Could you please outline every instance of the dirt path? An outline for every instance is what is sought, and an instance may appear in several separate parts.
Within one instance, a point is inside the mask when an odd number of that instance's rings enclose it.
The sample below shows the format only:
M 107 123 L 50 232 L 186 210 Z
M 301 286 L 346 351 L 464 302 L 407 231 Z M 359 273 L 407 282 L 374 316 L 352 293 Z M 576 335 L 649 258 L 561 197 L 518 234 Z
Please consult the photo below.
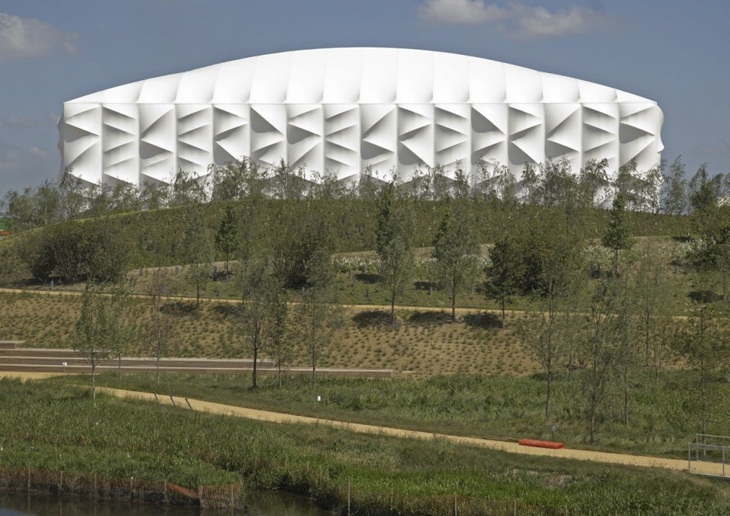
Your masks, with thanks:
M 52 296 L 65 296 L 78 297 L 84 294 L 82 290 L 66 290 L 61 288 L 57 288 L 52 290 L 45 288 L 34 289 L 0 288 L 0 293 L 17 294 L 32 294 Z M 437 307 L 438 306 L 422 306 L 396 305 L 396 311 L 439 312 L 450 313 L 451 309 L 450 306 Z M 355 311 L 365 311 L 369 310 L 390 312 L 390 305 L 368 304 L 343 305 Z M 488 312 L 490 313 L 501 314 L 500 310 L 474 307 L 456 307 L 456 313 Z M 207 303 L 232 304 L 240 303 L 240 299 L 201 297 L 199 301 Z M 194 296 L 169 296 L 169 300 L 182 301 L 196 300 Z M 129 296 L 138 299 L 148 299 L 149 295 L 134 293 Z M 513 310 L 508 309 L 507 313 L 524 313 L 524 310 Z M 295 302 L 288 303 L 294 305 L 299 304 Z
M 359 433 L 425 440 L 440 439 L 455 443 L 481 447 L 513 453 L 568 459 L 583 460 L 612 464 L 638 466 L 683 471 L 688 469 L 688 461 L 682 460 L 573 449 L 563 449 L 555 450 L 521 446 L 516 443 L 468 437 L 409 430 L 323 419 L 247 408 L 179 397 L 159 396 L 149 393 L 107 388 L 99 388 L 99 390 L 112 395 L 159 402 L 199 411 L 245 418 L 276 423 L 294 423 L 317 424 Z M 722 465 L 717 463 L 699 462 L 691 462 L 691 472 L 700 474 L 722 476 Z

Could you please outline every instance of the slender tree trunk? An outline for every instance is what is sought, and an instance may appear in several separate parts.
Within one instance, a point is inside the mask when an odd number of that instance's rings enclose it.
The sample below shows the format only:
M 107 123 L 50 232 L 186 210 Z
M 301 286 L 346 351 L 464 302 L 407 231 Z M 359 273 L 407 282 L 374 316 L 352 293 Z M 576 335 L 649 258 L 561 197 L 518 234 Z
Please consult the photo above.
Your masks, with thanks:
M 628 372 L 628 367 L 624 366 L 623 376 L 624 398 L 624 424 L 626 428 L 629 424 L 629 395 Z
M 456 288 L 455 285 L 452 285 L 451 298 L 451 322 L 454 323 L 456 322 L 455 307 Z
M 257 388 L 257 365 L 258 347 L 258 343 L 254 343 L 253 350 L 253 367 L 252 384 L 252 388 L 255 389 Z
M 589 441 L 592 445 L 594 443 L 595 423 L 596 413 L 596 409 L 594 401 L 591 402 L 590 415 Z
M 546 389 L 546 396 L 545 415 L 546 421 L 550 419 L 551 410 L 552 394 L 553 366 L 553 357 L 552 334 L 548 334 L 548 341 L 546 363 L 547 382 Z M 552 332 L 552 328 L 550 328 L 550 332 Z
M 198 285 L 196 285 L 196 309 L 199 310 L 200 302 L 200 286 Z
M 547 375 L 546 401 L 546 405 L 545 416 L 547 422 L 550 418 L 551 409 L 552 387 L 552 370 L 548 370 Z
M 505 308 L 506 302 L 505 298 L 502 298 L 501 301 L 501 328 L 504 329 L 505 327 Z
M 96 360 L 92 352 L 91 366 L 91 370 L 92 392 L 92 398 L 95 404 L 96 394 L 95 374 L 96 364 Z
M 314 346 L 312 346 L 312 376 L 311 381 L 312 387 L 315 387 L 316 381 L 316 351 Z
M 391 311 L 390 324 L 393 325 L 395 324 L 395 314 L 394 310 L 396 297 L 395 289 L 393 289 L 391 295 Z

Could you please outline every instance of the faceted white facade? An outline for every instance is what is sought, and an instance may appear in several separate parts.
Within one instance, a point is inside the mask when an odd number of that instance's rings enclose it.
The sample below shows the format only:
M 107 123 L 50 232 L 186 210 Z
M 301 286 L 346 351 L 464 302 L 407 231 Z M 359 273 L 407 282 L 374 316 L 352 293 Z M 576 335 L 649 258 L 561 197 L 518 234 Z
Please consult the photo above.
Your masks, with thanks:
M 566 159 L 576 173 L 587 160 L 607 158 L 610 171 L 635 160 L 638 170 L 647 170 L 660 162 L 662 113 L 654 101 L 602 85 L 479 58 L 429 51 L 383 48 L 338 48 L 296 51 L 253 57 L 123 85 L 66 102 L 59 126 L 62 169 L 87 183 L 169 181 L 178 168 L 204 176 L 210 164 L 221 164 L 247 156 L 264 165 L 276 165 L 282 158 L 293 168 L 303 167 L 309 174 L 334 174 L 338 179 L 356 180 L 366 167 L 382 177 L 396 169 L 403 181 L 411 179 L 420 167 L 442 165 L 444 175 L 451 176 L 459 164 L 468 171 L 482 160 L 507 165 L 518 180 L 525 163 L 539 164 L 551 159 Z

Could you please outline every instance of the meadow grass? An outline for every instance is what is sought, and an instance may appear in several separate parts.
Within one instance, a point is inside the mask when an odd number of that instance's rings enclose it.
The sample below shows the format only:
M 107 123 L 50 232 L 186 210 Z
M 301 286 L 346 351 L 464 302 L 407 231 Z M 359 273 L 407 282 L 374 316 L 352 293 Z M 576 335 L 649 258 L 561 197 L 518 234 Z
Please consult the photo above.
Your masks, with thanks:
M 512 440 L 523 438 L 552 439 L 551 426 L 556 425 L 555 438 L 572 447 L 664 456 L 682 459 L 686 457 L 687 444 L 700 429 L 699 402 L 685 371 L 663 373 L 657 380 L 648 373 L 635 378 L 630 391 L 628 426 L 623 422 L 623 394 L 612 390 L 607 404 L 601 408 L 598 423 L 597 443 L 588 444 L 587 403 L 579 373 L 571 379 L 562 376 L 555 383 L 552 415 L 549 421 L 544 416 L 545 382 L 539 377 L 455 375 L 424 378 L 377 379 L 321 377 L 313 388 L 308 377 L 287 377 L 279 389 L 274 377 L 261 378 L 259 389 L 251 390 L 250 372 L 237 375 L 196 375 L 165 373 L 158 387 L 153 374 L 102 374 L 98 380 L 101 385 L 202 399 L 215 402 L 310 416 L 433 432 Z M 730 383 L 720 377 L 715 385 L 707 433 L 726 434 L 730 411 Z M 70 383 L 89 382 L 86 378 L 67 376 L 54 378 L 55 382 Z
M 511 514 L 514 508 L 525 514 L 597 514 L 640 513 L 723 514 L 730 502 L 726 484 L 681 473 L 521 456 L 449 443 L 439 439 L 423 441 L 357 434 L 317 425 L 273 424 L 193 412 L 184 409 L 99 395 L 95 405 L 85 390 L 52 382 L 23 383 L 8 379 L 0 381 L 0 432 L 2 436 L 1 466 L 7 468 L 29 468 L 130 477 L 152 481 L 164 479 L 187 487 L 243 481 L 247 489 L 281 489 L 308 494 L 322 506 L 344 514 L 349 482 L 355 514 L 448 514 L 456 503 L 460 514 Z

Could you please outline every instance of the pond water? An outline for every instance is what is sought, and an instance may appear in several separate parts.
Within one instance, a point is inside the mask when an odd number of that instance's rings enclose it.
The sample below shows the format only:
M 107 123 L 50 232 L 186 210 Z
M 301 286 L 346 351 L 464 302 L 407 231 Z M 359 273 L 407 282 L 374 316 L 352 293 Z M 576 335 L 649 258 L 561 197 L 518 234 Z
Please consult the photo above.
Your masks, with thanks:
M 154 516 L 158 515 L 175 516 L 196 516 L 203 513 L 207 515 L 224 514 L 231 514 L 230 511 L 202 511 L 198 509 L 138 504 L 126 504 L 121 502 L 99 501 L 92 501 L 74 498 L 59 499 L 50 496 L 0 493 L 0 516 L 23 516 L 27 515 L 46 516 L 119 516 L 123 515 L 138 516 Z M 305 497 L 279 492 L 253 492 L 245 496 L 246 509 L 237 509 L 236 514 L 245 514 L 253 516 L 324 516 L 332 514 L 316 507 Z

